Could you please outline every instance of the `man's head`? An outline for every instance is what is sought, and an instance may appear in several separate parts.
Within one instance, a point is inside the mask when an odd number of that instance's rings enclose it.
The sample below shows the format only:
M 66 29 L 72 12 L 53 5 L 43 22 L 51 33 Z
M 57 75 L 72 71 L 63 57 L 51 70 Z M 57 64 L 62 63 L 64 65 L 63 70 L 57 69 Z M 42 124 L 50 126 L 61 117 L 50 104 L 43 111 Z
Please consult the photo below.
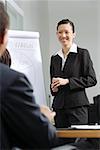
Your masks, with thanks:
M 1 57 L 5 50 L 7 45 L 8 39 L 8 35 L 9 21 L 9 17 L 4 7 L 4 5 L 0 0 L 0 57 Z

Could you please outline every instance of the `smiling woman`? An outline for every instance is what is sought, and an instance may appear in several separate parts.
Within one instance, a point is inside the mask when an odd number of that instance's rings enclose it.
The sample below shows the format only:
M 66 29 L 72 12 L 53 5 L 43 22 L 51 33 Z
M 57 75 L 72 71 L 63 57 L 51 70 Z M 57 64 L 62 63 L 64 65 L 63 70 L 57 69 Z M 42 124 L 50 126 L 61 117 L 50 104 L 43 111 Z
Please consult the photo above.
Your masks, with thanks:
M 75 30 L 74 23 L 68 19 L 64 19 L 60 21 L 59 21 L 57 25 L 57 37 L 61 44 L 62 48 L 61 50 L 60 50 L 55 54 L 51 57 L 50 73 L 51 77 L 51 92 L 54 97 L 53 103 L 52 106 L 55 111 L 56 111 L 55 122 L 55 126 L 58 128 L 65 128 L 75 124 L 87 124 L 88 122 L 88 109 L 89 103 L 88 98 L 86 95 L 85 89 L 89 87 L 95 86 L 97 82 L 95 73 L 90 55 L 87 49 L 82 48 L 78 47 L 76 43 L 74 43 L 75 34 Z

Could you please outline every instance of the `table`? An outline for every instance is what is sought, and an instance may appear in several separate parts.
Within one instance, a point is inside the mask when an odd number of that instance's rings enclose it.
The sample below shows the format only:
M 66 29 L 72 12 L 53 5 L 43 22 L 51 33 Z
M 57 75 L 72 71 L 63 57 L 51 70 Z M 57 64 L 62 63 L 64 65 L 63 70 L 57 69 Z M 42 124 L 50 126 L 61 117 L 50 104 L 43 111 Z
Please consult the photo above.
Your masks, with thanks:
M 86 129 L 85 130 L 83 129 L 69 129 L 71 130 L 67 129 L 61 129 L 56 131 L 58 137 L 65 138 L 100 138 L 100 130 L 94 130 L 90 129 L 92 130 L 88 129 L 90 130 Z

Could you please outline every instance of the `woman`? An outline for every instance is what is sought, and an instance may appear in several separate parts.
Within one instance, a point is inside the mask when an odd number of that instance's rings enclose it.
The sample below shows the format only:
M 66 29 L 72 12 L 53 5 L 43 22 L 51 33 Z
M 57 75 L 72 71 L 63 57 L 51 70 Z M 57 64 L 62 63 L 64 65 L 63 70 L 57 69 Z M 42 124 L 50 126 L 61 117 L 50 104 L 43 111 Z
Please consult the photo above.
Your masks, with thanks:
M 56 111 L 55 122 L 55 126 L 58 128 L 64 127 L 68 127 L 74 124 L 87 124 L 88 122 L 88 107 L 89 103 L 85 90 L 87 88 L 96 85 L 97 81 L 96 82 L 96 77 L 91 58 L 89 53 L 87 49 L 80 48 L 74 43 L 75 33 L 75 28 L 73 22 L 67 19 L 64 19 L 57 23 L 57 35 L 58 39 L 61 44 L 62 48 L 56 54 L 51 57 L 50 71 L 51 79 L 51 92 L 54 97 L 53 103 L 52 106 L 55 111 Z

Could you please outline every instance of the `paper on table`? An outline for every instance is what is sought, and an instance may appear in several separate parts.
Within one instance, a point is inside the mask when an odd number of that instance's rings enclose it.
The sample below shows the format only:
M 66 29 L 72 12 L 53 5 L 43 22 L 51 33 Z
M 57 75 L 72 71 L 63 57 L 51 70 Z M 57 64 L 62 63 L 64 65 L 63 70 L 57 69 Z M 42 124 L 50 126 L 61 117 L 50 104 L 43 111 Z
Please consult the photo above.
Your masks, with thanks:
M 82 129 L 100 129 L 100 125 L 72 125 L 71 128 Z

